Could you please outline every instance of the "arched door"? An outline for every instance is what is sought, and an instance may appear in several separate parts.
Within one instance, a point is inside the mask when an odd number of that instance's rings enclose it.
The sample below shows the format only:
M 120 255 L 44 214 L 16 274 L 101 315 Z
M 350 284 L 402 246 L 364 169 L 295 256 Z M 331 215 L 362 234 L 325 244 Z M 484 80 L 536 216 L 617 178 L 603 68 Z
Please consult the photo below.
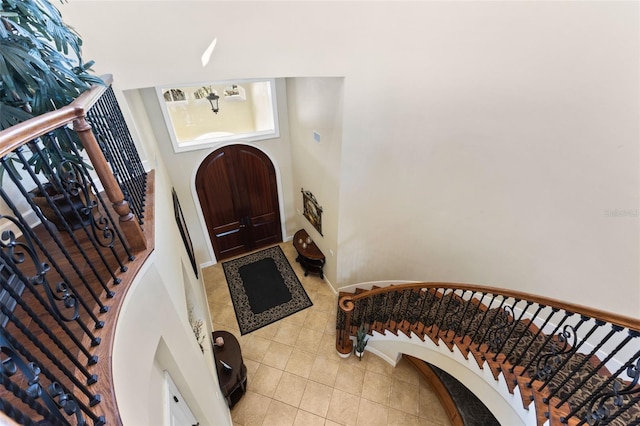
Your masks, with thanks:
M 275 169 L 271 161 L 262 151 L 247 145 L 231 145 L 219 149 L 207 156 L 200 166 L 196 176 L 196 187 L 212 244 L 218 261 L 227 258 L 282 241 Z

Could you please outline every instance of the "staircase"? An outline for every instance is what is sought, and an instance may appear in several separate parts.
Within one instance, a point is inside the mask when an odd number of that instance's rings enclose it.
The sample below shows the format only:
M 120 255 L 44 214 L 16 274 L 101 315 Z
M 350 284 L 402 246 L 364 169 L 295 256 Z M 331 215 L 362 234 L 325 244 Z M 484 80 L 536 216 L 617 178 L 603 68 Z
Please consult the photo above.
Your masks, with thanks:
M 524 408 L 535 411 L 537 425 L 640 425 L 640 320 L 617 315 L 534 295 L 481 286 L 443 283 L 421 283 L 396 285 L 368 290 L 359 289 L 352 293 L 340 292 L 337 320 L 336 348 L 345 355 L 352 351 L 352 337 L 363 324 L 371 336 L 401 333 L 412 339 L 430 340 L 437 345 L 445 345 L 451 353 L 458 351 L 466 358 L 476 362 L 480 369 L 488 367 L 496 381 L 503 379 L 511 395 L 518 389 Z

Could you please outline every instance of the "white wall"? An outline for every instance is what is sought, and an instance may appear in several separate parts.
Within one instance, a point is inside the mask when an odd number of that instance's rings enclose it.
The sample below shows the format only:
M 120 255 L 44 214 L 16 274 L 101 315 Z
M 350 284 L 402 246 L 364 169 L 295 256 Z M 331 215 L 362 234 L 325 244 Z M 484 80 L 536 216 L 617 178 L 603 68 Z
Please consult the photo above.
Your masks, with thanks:
M 201 424 L 212 425 L 231 425 L 229 410 L 218 386 L 209 336 L 208 318 L 203 318 L 205 326 L 204 354 L 200 349 L 189 325 L 186 292 L 191 293 L 193 303 L 199 306 L 206 306 L 202 289 L 191 269 L 174 219 L 170 186 L 164 165 L 160 162 L 155 173 L 155 224 L 156 246 L 143 271 L 139 273 L 128 293 L 119 316 L 114 342 L 113 361 L 114 388 L 123 425 L 160 425 L 167 420 L 162 416 L 165 412 L 164 371 L 168 371 L 180 389 L 187 403 Z
M 97 60 L 96 71 L 114 73 L 119 89 L 133 89 L 183 81 L 225 80 L 230 78 L 344 76 L 342 140 L 336 243 L 336 287 L 359 281 L 392 279 L 464 281 L 513 288 L 636 316 L 640 315 L 638 199 L 638 103 L 639 6 L 637 2 L 338 2 L 76 1 L 62 6 L 63 15 L 85 38 L 85 57 Z M 208 67 L 201 67 L 199 57 L 215 36 L 219 40 Z M 184 171 L 177 186 L 186 185 L 190 171 Z M 192 210 L 187 219 L 195 224 Z
M 314 240 L 327 259 L 323 272 L 329 283 L 337 283 L 337 268 L 338 248 L 337 243 L 339 226 L 338 221 L 341 171 L 342 127 L 343 112 L 342 108 L 343 78 L 313 78 L 287 78 L 287 102 L 289 114 L 293 176 L 293 185 L 295 194 L 298 222 Z M 322 236 L 303 215 L 302 187 L 306 191 L 311 191 L 322 208 Z M 320 138 L 319 142 L 314 139 L 314 131 Z

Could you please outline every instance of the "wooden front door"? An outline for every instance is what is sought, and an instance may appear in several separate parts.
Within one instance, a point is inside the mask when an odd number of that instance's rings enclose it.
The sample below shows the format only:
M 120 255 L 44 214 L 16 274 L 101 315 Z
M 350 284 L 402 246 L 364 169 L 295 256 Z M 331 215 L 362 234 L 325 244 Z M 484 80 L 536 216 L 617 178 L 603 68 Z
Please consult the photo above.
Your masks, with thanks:
M 275 169 L 271 161 L 261 150 L 245 145 L 231 145 L 216 150 L 205 159 L 199 168 L 196 177 L 196 187 L 212 244 L 218 261 L 227 258 L 282 241 Z

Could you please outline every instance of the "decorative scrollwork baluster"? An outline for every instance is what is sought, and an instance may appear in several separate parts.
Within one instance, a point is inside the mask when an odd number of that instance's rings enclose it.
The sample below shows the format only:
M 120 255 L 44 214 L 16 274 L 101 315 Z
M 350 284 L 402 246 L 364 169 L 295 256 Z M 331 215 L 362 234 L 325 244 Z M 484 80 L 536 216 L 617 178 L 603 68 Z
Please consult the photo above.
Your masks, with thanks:
M 563 359 L 574 353 L 577 340 L 577 333 L 573 326 L 569 325 L 565 325 L 560 333 L 558 333 L 558 342 L 553 342 L 550 346 L 550 352 L 541 356 L 538 360 L 534 377 L 543 381 L 548 380 L 551 376 L 555 374 L 563 363 Z
M 512 306 L 506 305 L 499 311 L 497 311 L 493 319 L 493 323 L 486 333 L 487 339 L 486 342 L 490 351 L 497 354 L 500 349 L 503 345 L 511 331 L 513 329 L 515 314 Z
M 53 425 L 66 425 L 70 424 L 61 411 L 62 405 L 55 401 L 56 396 L 59 401 L 62 394 L 66 404 L 70 408 L 76 406 L 73 412 L 64 411 L 67 415 L 76 414 L 77 425 L 86 425 L 84 417 L 72 395 L 62 392 L 62 388 L 58 384 L 54 382 L 50 385 L 48 389 L 42 386 L 40 379 L 41 370 L 39 366 L 32 362 L 25 362 L 21 356 L 13 347 L 5 337 L 4 332 L 0 332 L 0 351 L 5 354 L 13 365 L 9 370 L 4 369 L 0 371 L 3 377 L 7 371 L 15 370 L 14 373 L 18 371 L 22 374 L 27 381 L 27 388 L 23 391 L 9 384 L 6 380 L 2 380 L 3 384 L 13 393 L 34 409 Z M 45 406 L 39 405 L 38 400 L 42 401 Z M 50 389 L 55 389 L 57 393 L 52 393 Z M 3 364 L 7 363 L 6 359 Z
M 611 391 L 604 393 L 593 399 L 588 408 L 588 413 L 585 419 L 590 425 L 598 425 L 603 424 L 613 415 L 618 416 L 621 412 L 627 403 L 629 396 L 640 394 L 640 388 L 638 384 L 640 377 L 640 351 L 634 358 L 638 357 L 635 361 L 631 361 L 625 370 L 629 380 L 625 385 L 619 378 L 612 382 Z
M 92 193 L 92 185 L 83 169 L 77 164 L 67 161 L 61 169 L 59 176 L 61 184 L 70 196 L 81 198 L 83 206 L 76 211 L 82 224 L 90 225 L 90 229 L 93 239 L 99 246 L 109 249 L 112 253 L 114 258 L 117 262 L 121 271 L 124 272 L 128 269 L 122 262 L 115 250 L 114 245 L 116 235 L 110 220 L 104 215 L 96 196 Z M 121 283 L 119 279 L 112 272 L 111 274 L 115 284 Z
M 38 255 L 28 234 L 23 228 L 21 223 L 12 217 L 4 215 L 0 215 L 0 220 L 8 220 L 22 232 L 25 243 L 18 241 L 15 233 L 11 230 L 5 230 L 0 235 L 0 249 L 14 264 L 18 265 L 30 260 L 32 265 L 36 271 L 34 276 L 26 277 L 29 282 L 35 286 L 41 286 L 44 290 L 50 306 L 54 314 L 60 319 L 66 321 L 73 321 L 79 318 L 79 307 L 77 301 L 76 296 L 70 292 L 67 284 L 62 282 L 56 284 L 53 290 L 46 277 L 49 267 L 46 263 L 40 261 Z M 66 316 L 60 309 L 55 301 L 61 301 L 64 307 L 71 310 Z

